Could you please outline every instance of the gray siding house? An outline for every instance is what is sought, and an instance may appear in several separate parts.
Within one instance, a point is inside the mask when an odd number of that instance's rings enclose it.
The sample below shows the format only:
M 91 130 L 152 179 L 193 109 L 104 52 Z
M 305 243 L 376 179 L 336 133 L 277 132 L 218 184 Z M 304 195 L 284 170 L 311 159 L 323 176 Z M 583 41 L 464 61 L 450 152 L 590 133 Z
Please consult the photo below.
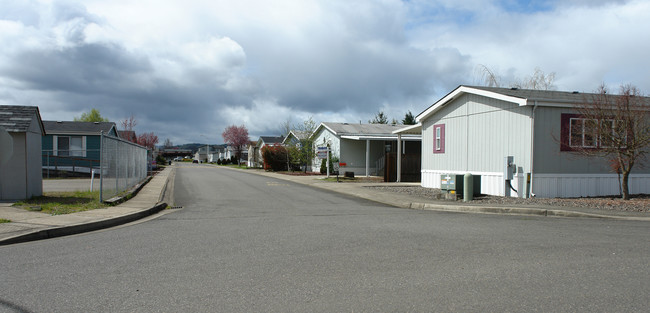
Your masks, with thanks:
M 597 157 L 587 157 L 573 153 L 566 148 L 568 124 L 571 118 L 576 116 L 574 106 L 585 101 L 591 94 L 572 92 L 548 91 L 485 87 L 459 86 L 416 117 L 422 132 L 422 187 L 440 188 L 443 174 L 459 174 L 470 173 L 481 176 L 481 193 L 493 195 L 506 195 L 504 175 L 504 157 L 512 155 L 516 171 L 511 184 L 518 192 L 512 192 L 511 196 L 568 197 L 615 195 L 619 192 L 617 175 L 611 171 L 605 159 Z M 630 193 L 650 193 L 650 168 L 635 167 L 630 178 Z
M 42 195 L 41 140 L 45 134 L 43 124 L 38 107 L 32 106 L 11 106 L 1 105 L 0 111 L 0 200 L 20 200 Z
M 323 122 L 316 129 L 312 135 L 315 152 L 318 146 L 330 146 L 332 156 L 338 157 L 339 161 L 346 164 L 340 171 L 352 171 L 356 175 L 371 176 L 383 176 L 386 163 L 386 154 L 397 151 L 397 143 L 398 135 L 393 133 L 404 125 L 372 124 L 340 123 Z M 400 137 L 403 142 L 399 147 L 405 151 L 416 149 L 419 153 L 421 135 L 406 134 Z M 320 169 L 322 160 L 315 158 L 312 164 L 312 169 Z

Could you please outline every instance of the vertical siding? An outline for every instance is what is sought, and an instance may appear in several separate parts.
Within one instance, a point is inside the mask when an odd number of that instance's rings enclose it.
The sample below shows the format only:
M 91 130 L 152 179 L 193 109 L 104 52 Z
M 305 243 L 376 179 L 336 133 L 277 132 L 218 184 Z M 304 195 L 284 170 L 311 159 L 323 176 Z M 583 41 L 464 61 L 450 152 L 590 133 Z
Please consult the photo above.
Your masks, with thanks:
M 483 172 L 502 172 L 503 157 L 510 155 L 514 156 L 517 167 L 524 172 L 530 171 L 531 131 L 530 107 L 524 107 L 498 100 L 475 95 L 466 94 L 449 104 L 427 120 L 423 121 L 422 158 L 423 170 L 437 170 Z M 436 124 L 445 124 L 445 154 L 433 154 L 434 136 L 432 127 Z
M 584 197 L 610 195 L 619 195 L 619 186 L 617 174 L 605 173 L 602 174 L 538 174 L 535 178 L 533 188 L 533 193 L 538 197 L 544 198 L 567 197 Z M 650 174 L 632 174 L 629 179 L 630 193 L 635 194 L 650 194 Z
M 27 175 L 26 160 L 27 156 L 25 153 L 26 147 L 26 133 L 22 132 L 12 132 L 10 135 L 13 141 L 13 154 L 7 162 L 3 165 L 0 164 L 0 200 L 16 200 L 28 198 L 27 193 L 28 188 L 27 181 Z
M 42 147 L 42 136 L 40 131 L 40 127 L 30 127 L 30 131 L 26 135 L 26 147 L 27 151 L 26 160 L 26 170 L 27 198 L 35 196 L 42 196 L 42 155 L 41 151 Z M 38 125 L 38 121 L 35 117 L 32 122 L 32 126 Z
M 534 158 L 535 166 L 535 173 L 545 173 L 549 174 L 556 173 L 576 173 L 589 174 L 606 173 L 611 172 L 607 164 L 606 160 L 600 157 L 588 157 L 566 151 L 560 151 L 561 113 L 575 113 L 575 111 L 568 108 L 540 107 L 536 110 L 535 125 L 535 154 Z

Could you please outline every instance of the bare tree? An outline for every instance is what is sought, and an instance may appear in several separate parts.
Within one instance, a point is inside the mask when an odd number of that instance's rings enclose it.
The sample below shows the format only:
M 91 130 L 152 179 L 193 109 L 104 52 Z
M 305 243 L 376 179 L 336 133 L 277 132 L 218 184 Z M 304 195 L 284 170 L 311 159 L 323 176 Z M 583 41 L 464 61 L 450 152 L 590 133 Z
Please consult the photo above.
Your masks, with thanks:
M 629 200 L 629 177 L 632 170 L 635 166 L 641 166 L 645 160 L 650 142 L 650 126 L 648 119 L 650 112 L 650 98 L 642 96 L 640 92 L 635 86 L 629 85 L 620 86 L 620 95 L 610 95 L 605 86 L 601 85 L 598 90 L 591 98 L 576 106 L 579 117 L 571 120 L 569 142 L 571 150 L 584 155 L 605 157 L 608 161 L 613 170 L 622 175 L 621 186 L 623 199 Z
M 523 79 L 518 79 L 514 82 L 510 82 L 509 86 L 515 88 L 541 90 L 554 90 L 555 71 L 547 74 L 538 67 L 536 67 L 533 74 Z M 477 71 L 480 76 L 483 85 L 489 87 L 503 87 L 502 78 L 494 71 L 485 65 L 479 64 L 477 67 Z
M 166 138 L 164 142 L 164 146 L 165 148 L 169 148 L 173 146 L 173 145 L 172 141 L 168 138 Z
M 128 118 L 120 121 L 120 125 L 121 125 L 123 130 L 128 131 L 133 131 L 135 127 L 137 124 L 137 122 L 133 114 Z
M 134 129 L 137 124 L 136 118 L 132 115 L 130 117 L 120 121 L 120 124 L 122 128 L 122 132 L 121 136 L 125 139 L 129 141 L 134 143 L 138 143 L 138 138 L 135 133 Z
M 524 79 L 512 84 L 511 83 L 511 87 L 526 89 L 543 90 L 550 90 L 554 89 L 555 71 L 547 74 L 538 67 L 536 67 L 533 75 L 529 76 Z
M 501 87 L 500 78 L 500 77 L 495 74 L 490 68 L 485 65 L 481 64 L 480 63 L 477 67 L 477 71 L 481 77 L 482 82 L 483 80 L 483 85 L 490 87 Z
M 292 127 L 291 118 L 288 118 L 288 119 L 280 124 L 279 127 L 280 136 L 285 137 L 287 136 L 292 129 Z

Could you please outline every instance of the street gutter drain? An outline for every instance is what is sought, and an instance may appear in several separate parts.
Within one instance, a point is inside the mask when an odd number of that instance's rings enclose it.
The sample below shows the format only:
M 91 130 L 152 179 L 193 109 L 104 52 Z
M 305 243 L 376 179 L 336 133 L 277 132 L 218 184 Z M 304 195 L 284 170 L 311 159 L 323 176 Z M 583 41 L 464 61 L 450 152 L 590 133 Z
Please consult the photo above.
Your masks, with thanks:
M 184 207 L 180 206 L 171 206 L 170 209 L 181 209 Z

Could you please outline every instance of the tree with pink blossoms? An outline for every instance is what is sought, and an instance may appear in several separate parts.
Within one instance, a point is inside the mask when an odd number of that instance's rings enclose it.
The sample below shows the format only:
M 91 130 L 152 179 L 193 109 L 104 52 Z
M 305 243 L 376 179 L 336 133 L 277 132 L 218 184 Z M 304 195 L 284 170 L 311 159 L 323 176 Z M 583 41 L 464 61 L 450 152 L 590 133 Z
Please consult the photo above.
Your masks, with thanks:
M 249 142 L 249 136 L 247 128 L 243 125 L 239 126 L 231 125 L 226 128 L 222 134 L 225 143 L 232 147 L 235 151 L 238 162 L 238 165 L 240 165 L 242 152 L 245 147 Z

